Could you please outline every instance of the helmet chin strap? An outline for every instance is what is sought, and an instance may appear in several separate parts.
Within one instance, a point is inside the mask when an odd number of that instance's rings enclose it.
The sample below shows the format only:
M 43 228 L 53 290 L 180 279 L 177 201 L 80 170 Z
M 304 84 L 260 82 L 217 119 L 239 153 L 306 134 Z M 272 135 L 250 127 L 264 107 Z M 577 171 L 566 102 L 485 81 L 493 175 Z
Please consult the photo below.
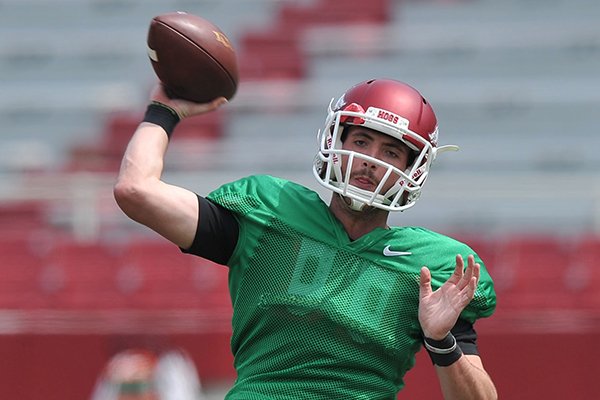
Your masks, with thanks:
M 342 194 L 338 194 L 340 197 L 344 205 L 352 211 L 361 212 L 365 210 L 365 207 L 369 207 L 366 203 L 347 197 L 343 196 Z
M 363 202 L 358 201 L 354 199 L 350 199 L 351 202 L 349 206 L 352 210 L 357 211 L 363 211 L 366 204 Z

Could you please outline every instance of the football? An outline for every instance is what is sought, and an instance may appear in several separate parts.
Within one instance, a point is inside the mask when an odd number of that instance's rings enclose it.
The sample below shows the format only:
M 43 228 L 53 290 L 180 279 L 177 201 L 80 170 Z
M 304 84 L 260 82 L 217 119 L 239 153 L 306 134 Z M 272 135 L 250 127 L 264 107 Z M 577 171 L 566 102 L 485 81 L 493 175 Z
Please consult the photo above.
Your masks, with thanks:
M 148 56 L 150 60 L 154 71 L 158 78 L 162 82 L 170 96 L 202 103 L 208 102 L 218 97 L 232 98 L 236 92 L 239 78 L 236 53 L 227 36 L 214 23 L 195 15 L 183 12 L 174 12 L 156 16 L 151 20 L 147 37 Z

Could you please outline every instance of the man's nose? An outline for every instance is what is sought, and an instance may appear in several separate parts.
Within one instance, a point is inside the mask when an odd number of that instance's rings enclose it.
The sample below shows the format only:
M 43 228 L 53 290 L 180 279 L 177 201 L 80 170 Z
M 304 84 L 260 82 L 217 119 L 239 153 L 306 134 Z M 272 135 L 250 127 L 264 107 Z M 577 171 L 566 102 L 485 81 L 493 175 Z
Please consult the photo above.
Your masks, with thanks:
M 365 155 L 372 158 L 373 159 L 379 159 L 379 150 L 374 148 L 362 153 Z M 363 158 L 362 160 L 362 164 L 363 166 L 367 166 L 373 168 L 377 167 L 377 163 L 374 162 L 370 160 Z
M 377 167 L 377 164 L 374 162 L 367 159 L 362 159 L 362 165 L 369 168 L 374 169 Z M 369 156 L 374 157 L 374 156 L 369 154 Z

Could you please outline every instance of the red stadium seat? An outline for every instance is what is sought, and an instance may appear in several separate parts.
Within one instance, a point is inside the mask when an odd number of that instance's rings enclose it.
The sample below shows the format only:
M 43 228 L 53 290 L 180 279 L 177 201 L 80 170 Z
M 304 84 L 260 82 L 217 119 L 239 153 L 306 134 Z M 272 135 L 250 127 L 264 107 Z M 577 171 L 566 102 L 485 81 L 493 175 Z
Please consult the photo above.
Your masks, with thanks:
M 80 243 L 73 240 L 62 239 L 53 247 L 44 259 L 44 268 L 42 280 L 42 286 L 48 295 L 48 306 L 63 309 L 98 309 L 118 307 L 122 301 L 117 286 L 117 265 L 116 250 L 103 243 Z
M 126 146 L 144 116 L 139 113 L 124 113 L 114 113 L 108 117 L 104 131 L 103 144 L 108 148 L 117 152 L 121 156 L 124 151 Z M 223 110 L 217 110 L 217 111 L 186 119 L 181 122 L 177 127 L 177 135 L 172 138 L 180 137 L 193 138 L 218 138 L 222 136 L 223 132 Z
M 48 206 L 47 202 L 39 200 L 32 200 L 28 201 L 14 201 L 0 203 L 0 225 L 2 229 L 3 236 L 10 236 L 21 233 L 29 233 L 33 230 L 43 228 L 47 223 L 47 212 Z
M 120 259 L 121 271 L 137 280 L 128 293 L 129 303 L 132 307 L 156 309 L 191 308 L 199 308 L 209 310 L 221 310 L 230 308 L 228 293 L 227 278 L 227 269 L 202 258 L 182 253 L 176 246 L 163 240 L 140 240 L 131 243 L 126 247 Z
M 2 249 L 0 267 L 0 309 L 27 309 L 44 306 L 44 301 L 41 295 L 42 293 L 40 284 L 41 276 L 41 267 L 42 263 L 40 257 L 29 251 L 25 248 L 13 248 L 11 249 L 7 248 Z
M 246 81 L 269 80 L 294 80 L 303 79 L 306 75 L 306 65 L 303 54 L 297 49 L 289 49 L 283 54 L 264 50 L 258 53 L 253 53 L 246 51 L 240 52 L 240 76 Z
M 276 79 L 295 80 L 304 78 L 306 74 L 306 65 L 305 56 L 300 45 L 300 33 L 288 26 L 275 24 L 272 28 L 261 31 L 251 31 L 244 33 L 240 40 L 239 58 L 240 76 L 242 80 L 267 80 Z
M 390 17 L 390 0 L 378 0 L 367 2 L 360 0 L 354 0 L 346 1 L 343 6 L 335 2 L 323 0 L 306 5 L 289 2 L 285 3 L 279 8 L 276 21 L 273 26 L 263 31 L 245 32 L 240 41 L 239 57 L 240 75 L 243 80 L 294 80 L 306 78 L 308 72 L 307 57 L 302 46 L 303 33 L 311 27 L 327 25 L 352 24 L 379 24 L 387 22 Z
M 129 141 L 143 117 L 143 113 L 117 112 L 108 116 L 100 140 L 92 143 L 77 144 L 70 149 L 70 157 L 67 171 L 77 171 L 108 172 L 118 170 L 124 152 Z M 173 144 L 181 140 L 214 140 L 220 138 L 224 132 L 224 118 L 222 109 L 217 111 L 186 119 L 177 125 L 177 134 L 173 136 Z
M 46 254 L 52 240 L 52 231 L 28 228 L 27 229 L 3 230 L 0 235 L 0 308 L 27 309 L 44 306 L 46 301 L 43 297 L 42 284 L 43 258 Z
M 578 300 L 578 308 L 594 310 L 596 311 L 600 310 L 600 236 L 591 235 L 581 239 L 575 243 L 572 254 L 566 279 L 567 287 L 574 292 Z
M 385 23 L 390 20 L 391 5 L 389 0 L 375 0 L 366 2 L 362 0 L 347 0 L 341 5 L 341 3 L 324 0 L 320 0 L 316 2 L 307 4 L 301 4 L 290 2 L 284 4 L 279 10 L 278 18 L 281 23 L 293 25 L 302 25 L 306 27 L 328 24 L 328 25 L 343 24 L 370 23 L 377 24 Z
M 525 236 L 521 237 L 510 237 L 502 243 L 498 254 L 496 270 L 506 277 L 506 287 L 499 294 L 498 307 L 508 307 L 516 309 L 538 309 L 571 308 L 576 306 L 576 299 L 567 288 L 565 277 L 568 272 L 570 243 L 558 237 L 534 236 Z

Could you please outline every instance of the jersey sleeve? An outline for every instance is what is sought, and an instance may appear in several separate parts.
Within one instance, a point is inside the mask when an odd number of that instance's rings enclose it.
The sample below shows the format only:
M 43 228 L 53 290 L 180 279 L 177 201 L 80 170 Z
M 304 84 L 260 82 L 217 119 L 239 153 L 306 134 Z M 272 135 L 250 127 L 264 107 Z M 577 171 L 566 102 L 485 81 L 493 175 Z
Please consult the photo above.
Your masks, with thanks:
M 460 317 L 473 324 L 477 319 L 491 316 L 495 310 L 496 306 L 496 294 L 493 281 L 487 269 L 483 260 L 469 247 L 463 244 L 465 249 L 461 253 L 466 262 L 468 255 L 473 254 L 476 262 L 480 264 L 480 276 L 477 288 L 473 299 L 463 311 Z
M 251 218 L 252 215 L 259 214 L 263 215 L 274 206 L 276 206 L 278 195 L 286 181 L 273 177 L 257 175 L 248 177 L 223 185 L 219 188 L 208 195 L 207 199 L 231 211 L 239 217 L 246 218 Z
M 463 319 L 459 318 L 456 324 L 451 330 L 451 332 L 455 337 L 458 345 L 461 349 L 464 354 L 473 355 L 479 355 L 476 340 L 477 342 L 477 334 L 473 326 L 473 324 Z
M 182 252 L 199 256 L 215 262 L 219 264 L 225 265 L 231 256 L 237 244 L 239 232 L 238 222 L 230 211 L 198 195 L 197 195 L 199 206 L 199 218 L 195 236 L 192 245 L 187 249 L 181 248 Z
M 249 258 L 254 250 L 265 226 L 269 225 L 278 209 L 280 194 L 287 181 L 266 175 L 254 175 L 224 185 L 207 195 L 208 200 L 231 213 L 234 217 L 238 224 L 239 232 L 236 246 L 232 253 L 227 265 L 231 266 L 235 264 L 240 265 L 247 263 L 239 261 Z

